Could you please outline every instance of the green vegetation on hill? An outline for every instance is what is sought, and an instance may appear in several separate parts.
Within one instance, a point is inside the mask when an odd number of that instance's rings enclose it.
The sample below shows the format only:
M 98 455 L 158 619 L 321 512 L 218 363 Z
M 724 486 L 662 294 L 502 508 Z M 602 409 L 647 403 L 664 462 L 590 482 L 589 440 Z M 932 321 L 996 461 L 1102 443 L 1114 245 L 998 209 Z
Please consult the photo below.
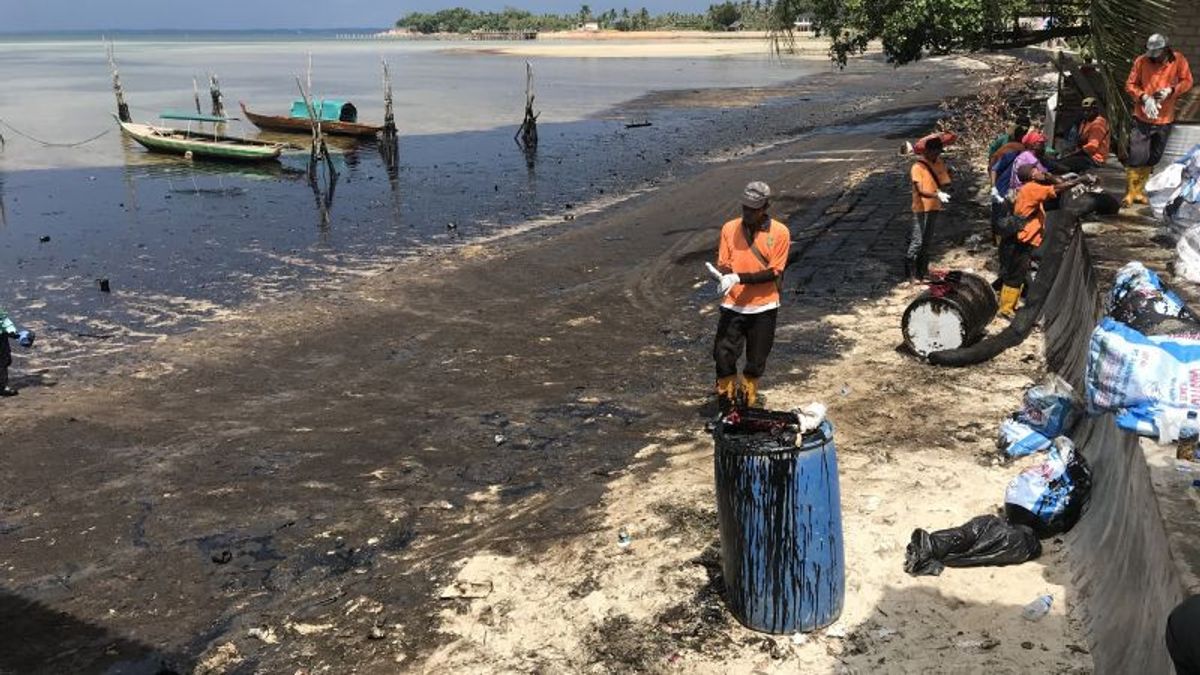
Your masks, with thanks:
M 774 0 L 742 0 L 737 3 L 730 1 L 710 6 L 707 14 L 692 14 L 673 12 L 652 15 L 647 9 L 611 8 L 596 15 L 588 5 L 582 5 L 578 13 L 566 15 L 537 14 L 509 7 L 499 12 L 478 12 L 459 7 L 431 13 L 414 12 L 404 16 L 395 23 L 397 27 L 423 33 L 469 33 L 473 31 L 517 31 L 522 30 L 555 31 L 578 29 L 584 24 L 594 22 L 602 29 L 633 31 L 682 29 L 723 31 L 732 29 L 753 30 L 768 30 L 774 10 Z

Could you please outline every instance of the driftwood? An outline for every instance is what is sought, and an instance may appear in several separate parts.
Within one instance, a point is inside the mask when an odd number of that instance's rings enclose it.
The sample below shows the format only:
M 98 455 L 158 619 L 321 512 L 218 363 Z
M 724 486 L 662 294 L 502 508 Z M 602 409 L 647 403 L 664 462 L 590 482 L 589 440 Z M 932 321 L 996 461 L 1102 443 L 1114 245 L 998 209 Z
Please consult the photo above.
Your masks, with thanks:
M 540 113 L 534 113 L 533 107 L 535 98 L 533 87 L 533 76 L 532 65 L 527 61 L 526 101 L 524 119 L 514 138 L 519 145 L 528 152 L 535 151 L 538 144 L 537 119 Z

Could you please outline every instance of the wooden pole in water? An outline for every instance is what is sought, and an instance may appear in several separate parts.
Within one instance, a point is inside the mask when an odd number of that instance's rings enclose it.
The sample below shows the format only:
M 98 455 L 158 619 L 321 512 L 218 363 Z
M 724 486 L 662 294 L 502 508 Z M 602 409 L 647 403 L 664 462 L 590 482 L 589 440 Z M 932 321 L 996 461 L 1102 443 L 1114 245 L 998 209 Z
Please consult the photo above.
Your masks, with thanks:
M 193 89 L 195 110 L 197 114 L 201 116 L 202 112 L 198 90 L 198 82 L 196 77 L 193 77 Z
M 312 134 L 312 143 L 310 151 L 310 160 L 309 165 L 310 181 L 315 181 L 315 169 L 318 158 L 318 153 L 321 146 L 321 136 L 319 119 L 308 92 L 298 76 L 296 80 L 310 120 L 310 126 Z
M 382 82 L 384 98 L 384 122 L 380 147 L 390 178 L 395 173 L 398 167 L 398 137 L 394 116 L 393 91 L 389 65 L 386 60 L 381 59 L 382 71 Z
M 111 42 L 107 44 L 107 53 L 111 71 L 112 71 L 112 85 L 117 104 L 118 119 L 124 122 L 132 122 L 128 106 L 125 100 L 123 89 L 115 59 L 115 48 Z
M 535 98 L 533 86 L 533 74 L 531 62 L 526 61 L 527 74 L 526 87 L 526 102 L 524 118 L 521 126 L 514 137 L 518 144 L 528 152 L 536 150 L 538 143 L 537 118 L 541 113 L 534 113 L 533 108 Z
M 215 73 L 210 73 L 209 78 L 210 96 L 212 104 L 212 115 L 218 117 L 225 117 L 226 114 L 223 101 L 223 97 L 220 88 L 219 81 Z
M 381 59 L 382 67 L 383 88 L 384 100 L 384 126 L 383 133 L 386 140 L 395 138 L 397 131 L 394 118 L 393 91 L 389 66 L 386 60 Z

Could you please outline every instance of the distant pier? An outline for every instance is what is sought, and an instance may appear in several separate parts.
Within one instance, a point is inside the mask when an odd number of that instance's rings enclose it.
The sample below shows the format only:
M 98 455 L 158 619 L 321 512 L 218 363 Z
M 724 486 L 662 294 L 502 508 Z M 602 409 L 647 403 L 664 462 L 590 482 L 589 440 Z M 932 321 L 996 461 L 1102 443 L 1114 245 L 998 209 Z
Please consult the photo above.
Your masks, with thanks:
M 474 40 L 502 41 L 507 40 L 511 41 L 520 40 L 533 40 L 538 38 L 538 31 L 534 30 L 494 31 L 474 30 L 468 35 L 469 39 Z

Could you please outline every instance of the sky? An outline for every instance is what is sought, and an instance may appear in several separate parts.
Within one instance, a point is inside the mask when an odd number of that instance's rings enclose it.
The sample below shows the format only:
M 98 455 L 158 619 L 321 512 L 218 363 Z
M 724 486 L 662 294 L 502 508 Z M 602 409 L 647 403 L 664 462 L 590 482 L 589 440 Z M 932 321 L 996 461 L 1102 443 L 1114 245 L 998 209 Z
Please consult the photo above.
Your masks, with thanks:
M 334 0 L 0 0 L 0 32 L 88 30 L 208 29 L 231 29 L 389 27 L 401 16 L 411 11 L 431 11 L 457 6 L 495 11 L 509 5 L 535 12 L 576 13 L 582 3 L 572 0 Z M 714 0 L 594 0 L 588 3 L 593 11 L 626 7 L 633 9 L 645 6 L 653 13 L 669 11 L 702 12 Z

